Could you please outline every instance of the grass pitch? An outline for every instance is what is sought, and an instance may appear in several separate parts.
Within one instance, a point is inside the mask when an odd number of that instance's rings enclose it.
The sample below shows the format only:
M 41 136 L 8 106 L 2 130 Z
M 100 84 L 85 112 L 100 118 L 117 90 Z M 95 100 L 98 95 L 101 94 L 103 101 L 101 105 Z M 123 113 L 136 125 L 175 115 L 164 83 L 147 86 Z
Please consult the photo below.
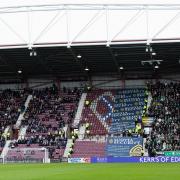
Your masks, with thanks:
M 180 163 L 172 164 L 146 164 L 130 164 L 126 163 L 118 164 L 68 164 L 62 163 L 64 164 L 10 164 L 0 165 L 0 180 L 180 180 Z

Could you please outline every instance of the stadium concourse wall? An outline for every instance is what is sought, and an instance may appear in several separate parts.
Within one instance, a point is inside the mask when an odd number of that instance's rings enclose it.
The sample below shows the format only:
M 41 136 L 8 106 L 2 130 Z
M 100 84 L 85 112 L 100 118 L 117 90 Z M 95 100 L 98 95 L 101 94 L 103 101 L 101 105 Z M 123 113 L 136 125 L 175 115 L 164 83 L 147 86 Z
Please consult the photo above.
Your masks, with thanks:
M 65 80 L 49 78 L 39 78 L 27 79 L 26 82 L 14 81 L 12 79 L 12 82 L 9 80 L 0 81 L 0 90 L 8 89 L 19 90 L 24 88 L 41 89 L 43 88 L 52 86 L 52 84 L 56 84 L 61 90 L 64 87 L 70 88 L 79 87 L 77 88 L 82 88 L 86 85 L 90 85 L 97 88 L 107 89 L 111 89 L 130 88 L 138 88 L 145 87 L 147 82 L 154 82 L 158 80 L 152 79 L 145 79 L 133 80 L 135 79 L 129 80 L 123 80 L 116 78 L 118 77 L 106 76 L 102 76 L 104 77 L 98 76 L 93 76 L 95 77 L 91 77 L 91 82 L 87 81 L 81 81 Z M 178 81 L 180 80 L 180 76 L 171 76 L 173 77 L 168 77 L 160 80 L 164 82 L 169 82 L 174 81 L 172 80 Z
M 68 158 L 68 163 L 180 163 L 180 157 L 174 157 L 162 156 L 158 156 L 156 157 L 101 157 L 83 158 Z

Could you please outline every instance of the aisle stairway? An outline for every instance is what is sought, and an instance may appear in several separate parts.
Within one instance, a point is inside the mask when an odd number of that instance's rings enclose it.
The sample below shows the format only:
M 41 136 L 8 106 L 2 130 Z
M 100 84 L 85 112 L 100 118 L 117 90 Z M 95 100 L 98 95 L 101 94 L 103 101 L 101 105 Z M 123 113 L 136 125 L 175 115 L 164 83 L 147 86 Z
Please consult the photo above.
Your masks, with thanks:
M 20 114 L 16 123 L 16 127 L 18 128 L 22 125 L 21 124 L 22 119 L 23 121 L 24 115 L 29 104 L 32 98 L 32 95 L 28 95 L 28 96 L 24 105 L 25 105 L 25 109 L 23 113 Z
M 148 96 L 147 108 L 147 112 L 150 106 L 151 106 L 152 96 L 150 92 L 149 91 Z
M 19 132 L 18 139 L 21 139 L 25 137 L 27 128 L 29 127 L 27 126 L 22 126 Z
M 68 157 L 68 154 L 70 150 L 73 140 L 72 139 L 68 139 L 64 153 L 63 157 Z
M 78 136 L 80 140 L 84 139 L 86 130 L 86 126 L 87 125 L 83 124 L 79 127 L 79 131 Z
M 9 146 L 11 142 L 11 140 L 7 140 L 2 152 L 0 156 L 2 158 L 3 158 L 7 155 L 9 148 Z
M 78 126 L 80 121 L 81 121 L 82 111 L 83 111 L 84 105 L 86 99 L 87 93 L 83 93 L 79 102 L 78 107 L 74 121 L 73 126 L 76 127 Z

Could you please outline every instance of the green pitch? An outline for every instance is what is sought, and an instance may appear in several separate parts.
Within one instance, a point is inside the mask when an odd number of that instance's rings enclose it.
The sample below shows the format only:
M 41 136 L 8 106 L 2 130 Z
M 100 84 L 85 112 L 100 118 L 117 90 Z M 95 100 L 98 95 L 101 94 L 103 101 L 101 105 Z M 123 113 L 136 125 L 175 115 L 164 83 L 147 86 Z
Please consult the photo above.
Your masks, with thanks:
M 0 165 L 0 180 L 180 180 L 180 164 L 131 164 L 123 163 L 121 164 L 10 164 Z

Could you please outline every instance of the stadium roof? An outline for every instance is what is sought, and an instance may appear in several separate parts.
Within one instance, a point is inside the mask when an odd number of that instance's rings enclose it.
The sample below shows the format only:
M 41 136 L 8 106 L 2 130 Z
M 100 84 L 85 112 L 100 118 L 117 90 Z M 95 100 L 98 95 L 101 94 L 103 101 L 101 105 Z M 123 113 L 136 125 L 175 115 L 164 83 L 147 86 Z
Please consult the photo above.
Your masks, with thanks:
M 47 1 L 38 0 L 34 1 L 30 0 L 12 1 L 0 1 L 0 59 L 1 63 L 0 74 L 1 77 L 17 75 L 18 70 L 22 70 L 25 77 L 41 75 L 64 76 L 87 76 L 87 74 L 120 74 L 125 73 L 135 77 L 146 76 L 150 77 L 155 71 L 163 74 L 179 73 L 180 41 L 180 34 L 179 30 L 180 24 L 180 4 L 176 1 L 162 1 L 158 0 L 149 2 L 144 0 L 131 2 L 127 1 L 111 1 L 111 4 L 107 1 L 59 1 L 55 0 Z M 84 70 L 87 66 L 90 70 L 88 71 Z M 154 70 L 155 66 L 160 68 Z M 37 56 L 32 55 L 35 52 Z M 77 57 L 80 54 L 81 58 Z
M 73 46 L 86 45 L 109 44 L 132 43 L 130 42 L 138 43 L 149 42 L 153 43 L 162 42 L 180 42 L 180 35 L 178 27 L 180 27 L 180 4 L 171 3 L 166 4 L 165 1 L 151 1 L 151 3 L 142 3 L 147 1 L 133 1 L 137 3 L 124 3 L 121 1 L 111 1 L 111 4 L 106 1 L 89 1 L 92 4 L 85 4 L 86 0 L 79 3 L 73 4 L 77 1 L 64 1 L 67 4 L 63 4 L 63 1 L 23 1 L 17 1 L 15 0 L 10 3 L 2 1 L 0 5 L 0 27 L 1 31 L 0 38 L 0 48 L 32 47 L 53 46 L 65 46 L 69 45 Z M 164 2 L 163 4 L 157 2 Z
M 10 76 L 12 77 L 17 75 L 18 69 L 23 71 L 22 75 L 26 77 L 31 77 L 35 76 L 38 77 L 42 76 L 47 75 L 55 77 L 71 77 L 76 78 L 83 77 L 87 77 L 87 75 L 123 75 L 123 73 L 130 78 L 152 78 L 157 72 L 161 75 L 165 75 L 178 74 L 180 67 L 179 61 L 180 53 L 180 43 L 167 43 L 165 44 L 153 44 L 150 48 L 154 51 L 150 52 L 146 52 L 147 46 L 146 44 L 113 45 L 109 47 L 103 45 L 93 46 L 75 46 L 70 48 L 64 47 L 45 47 L 37 48 L 31 51 L 26 48 L 14 49 L 4 49 L 0 50 L 0 77 L 6 76 Z M 33 51 L 38 55 L 32 56 Z M 159 67 L 158 69 L 154 69 L 157 64 Z M 86 71 L 85 68 L 89 68 L 89 71 Z

